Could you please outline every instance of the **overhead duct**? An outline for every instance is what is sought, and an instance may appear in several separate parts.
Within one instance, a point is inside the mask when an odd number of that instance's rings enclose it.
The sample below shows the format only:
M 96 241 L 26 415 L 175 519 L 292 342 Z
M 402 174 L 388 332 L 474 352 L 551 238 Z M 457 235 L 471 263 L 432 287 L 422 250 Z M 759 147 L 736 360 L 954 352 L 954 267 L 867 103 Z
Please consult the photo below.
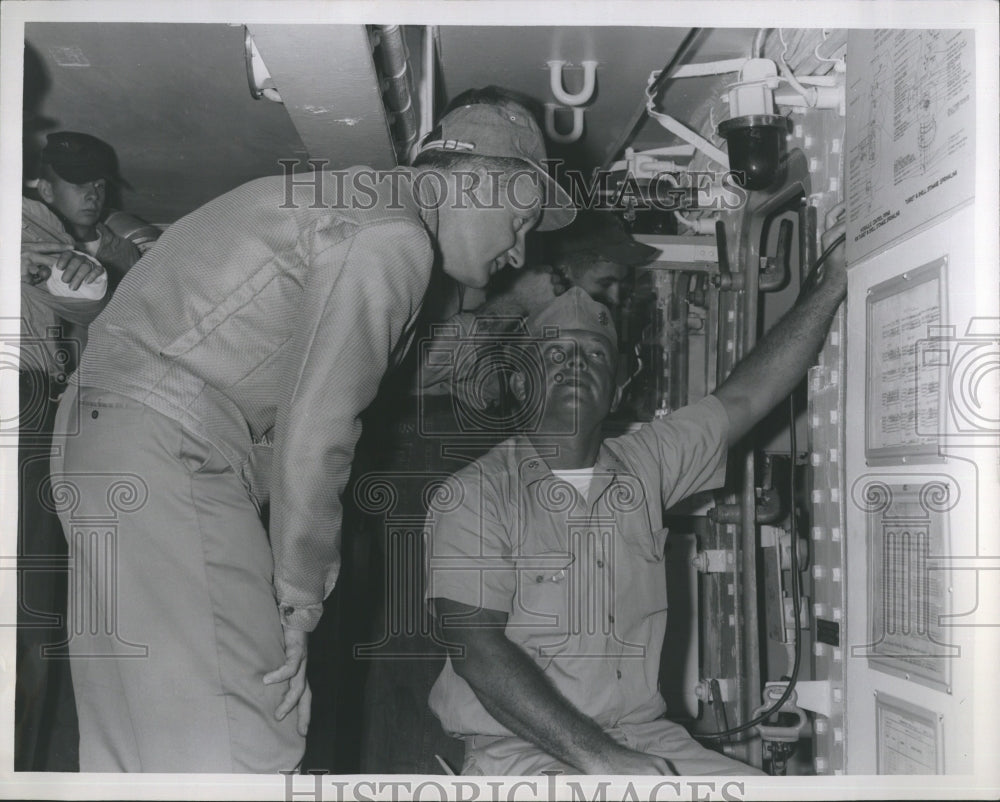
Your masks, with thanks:
M 418 119 L 414 101 L 414 90 L 408 50 L 400 25 L 376 26 L 375 33 L 378 38 L 379 67 L 382 75 L 383 97 L 390 124 L 394 146 L 398 163 L 408 163 L 410 151 L 418 136 Z
M 311 159 L 321 161 L 325 169 L 336 169 L 358 164 L 384 169 L 396 165 L 396 159 L 367 29 L 361 25 L 301 25 L 253 23 L 247 26 L 294 126 Z

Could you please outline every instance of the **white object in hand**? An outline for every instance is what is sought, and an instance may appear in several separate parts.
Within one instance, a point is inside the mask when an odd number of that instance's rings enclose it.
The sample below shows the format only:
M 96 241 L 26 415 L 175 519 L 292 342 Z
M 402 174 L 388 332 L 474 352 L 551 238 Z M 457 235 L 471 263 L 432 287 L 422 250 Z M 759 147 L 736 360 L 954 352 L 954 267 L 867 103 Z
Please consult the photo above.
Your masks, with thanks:
M 101 300 L 107 292 L 107 274 L 104 270 L 91 282 L 84 282 L 78 289 L 73 290 L 70 284 L 63 282 L 62 277 L 64 271 L 54 266 L 46 283 L 46 287 L 52 296 L 85 300 Z M 99 262 L 90 255 L 74 250 L 73 253 L 84 257 L 100 267 Z

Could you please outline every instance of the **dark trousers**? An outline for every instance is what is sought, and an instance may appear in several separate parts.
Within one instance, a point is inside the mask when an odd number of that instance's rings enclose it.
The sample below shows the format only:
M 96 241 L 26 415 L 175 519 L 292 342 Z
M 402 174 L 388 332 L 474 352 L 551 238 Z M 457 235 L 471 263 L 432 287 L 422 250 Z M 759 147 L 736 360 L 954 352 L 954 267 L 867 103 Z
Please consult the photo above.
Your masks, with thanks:
M 15 693 L 14 767 L 16 771 L 56 771 L 69 772 L 78 770 L 78 728 L 69 665 L 59 644 L 66 642 L 66 575 L 67 546 L 59 520 L 46 501 L 52 428 L 56 405 L 52 400 L 48 380 L 44 374 L 24 371 L 21 375 L 20 398 L 21 416 L 18 455 L 18 555 L 17 667 Z

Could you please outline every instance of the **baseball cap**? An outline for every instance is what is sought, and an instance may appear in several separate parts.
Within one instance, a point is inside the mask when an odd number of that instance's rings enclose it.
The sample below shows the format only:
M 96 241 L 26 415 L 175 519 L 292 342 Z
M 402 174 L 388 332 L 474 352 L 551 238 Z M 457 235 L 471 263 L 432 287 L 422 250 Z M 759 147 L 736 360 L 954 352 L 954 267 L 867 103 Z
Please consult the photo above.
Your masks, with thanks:
M 559 229 L 571 223 L 577 213 L 569 196 L 548 173 L 540 163 L 546 159 L 544 140 L 540 129 L 527 110 L 519 110 L 517 104 L 508 102 L 503 104 L 477 103 L 461 106 L 445 114 L 419 147 L 418 154 L 434 150 L 489 157 L 514 158 L 525 162 L 541 177 L 544 190 L 541 219 L 536 229 L 542 231 Z
M 587 254 L 599 259 L 630 267 L 645 265 L 654 260 L 659 253 L 658 249 L 636 241 L 627 231 L 617 215 L 609 211 L 586 210 L 579 213 L 571 226 L 560 232 L 558 236 L 552 238 L 550 256 L 554 262 L 580 255 Z
M 102 178 L 124 186 L 129 186 L 119 175 L 116 155 L 112 147 L 96 137 L 83 133 L 67 131 L 48 134 L 46 145 L 41 152 L 40 163 L 49 165 L 60 178 L 74 184 L 82 184 Z
M 574 330 L 587 331 L 605 336 L 617 350 L 617 335 L 611 314 L 604 305 L 594 300 L 582 288 L 574 287 L 559 296 L 549 304 L 531 315 L 526 321 L 527 329 L 533 336 L 544 339 L 561 336 L 563 331 Z

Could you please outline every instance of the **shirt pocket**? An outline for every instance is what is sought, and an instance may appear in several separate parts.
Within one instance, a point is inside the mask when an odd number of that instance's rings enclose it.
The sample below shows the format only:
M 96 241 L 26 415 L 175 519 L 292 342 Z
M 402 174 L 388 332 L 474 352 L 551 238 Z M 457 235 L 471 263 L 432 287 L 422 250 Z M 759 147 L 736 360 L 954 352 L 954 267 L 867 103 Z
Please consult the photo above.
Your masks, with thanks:
M 517 586 L 506 630 L 507 636 L 527 650 L 534 660 L 544 667 L 568 643 L 573 624 L 573 597 L 579 595 L 573 570 L 575 555 L 564 551 L 546 551 L 514 557 L 517 574 Z
M 664 551 L 651 544 L 657 542 L 649 533 L 646 538 L 637 538 L 633 541 L 623 541 L 621 553 L 615 555 L 614 568 L 614 584 L 619 590 L 615 595 L 616 632 L 630 642 L 634 642 L 633 628 L 647 619 L 666 615 L 668 606 L 667 587 L 667 566 Z

